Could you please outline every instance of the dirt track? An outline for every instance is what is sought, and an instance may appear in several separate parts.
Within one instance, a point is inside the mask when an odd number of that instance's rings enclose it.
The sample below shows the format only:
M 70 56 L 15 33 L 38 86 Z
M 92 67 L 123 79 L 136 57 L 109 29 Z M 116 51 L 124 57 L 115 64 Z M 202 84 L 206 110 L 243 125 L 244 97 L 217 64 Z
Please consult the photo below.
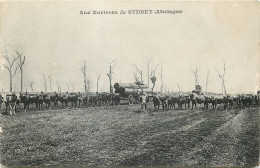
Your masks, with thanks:
M 119 106 L 110 108 L 104 107 L 73 110 L 47 111 L 43 111 L 20 113 L 14 116 L 0 115 L 0 121 L 2 125 L 3 133 L 0 134 L 1 138 L 1 164 L 9 166 L 95 166 L 223 166 L 253 166 L 258 165 L 259 153 L 259 108 L 253 108 L 242 110 L 230 110 L 226 111 L 222 110 L 215 111 L 198 108 L 195 110 L 176 110 L 153 112 L 151 108 L 149 113 L 138 112 L 137 107 Z

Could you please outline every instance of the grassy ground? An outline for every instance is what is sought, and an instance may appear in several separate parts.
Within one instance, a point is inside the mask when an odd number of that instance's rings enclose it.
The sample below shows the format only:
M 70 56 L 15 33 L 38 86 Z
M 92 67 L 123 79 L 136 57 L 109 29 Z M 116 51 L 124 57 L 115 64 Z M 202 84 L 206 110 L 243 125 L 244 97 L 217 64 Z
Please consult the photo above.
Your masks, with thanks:
M 151 108 L 148 113 L 140 112 L 139 106 L 130 107 L 125 105 L 114 107 L 96 107 L 74 110 L 66 109 L 54 111 L 41 111 L 21 112 L 14 116 L 0 115 L 0 121 L 3 131 L 0 135 L 1 151 L 0 155 L 1 159 L 0 164 L 8 166 L 68 166 L 72 167 L 87 166 L 223 166 L 253 166 L 258 165 L 259 153 L 259 108 L 252 108 L 244 110 L 220 110 L 216 111 L 199 108 L 195 110 L 174 110 L 154 112 Z

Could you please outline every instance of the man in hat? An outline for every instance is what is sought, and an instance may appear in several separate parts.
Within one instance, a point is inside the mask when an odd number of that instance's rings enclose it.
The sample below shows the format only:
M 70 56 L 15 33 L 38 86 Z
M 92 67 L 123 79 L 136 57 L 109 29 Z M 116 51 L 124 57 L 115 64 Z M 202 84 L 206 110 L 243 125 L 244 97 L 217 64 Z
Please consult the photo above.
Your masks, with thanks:
M 143 92 L 142 90 L 141 95 L 141 106 L 143 111 L 146 111 L 147 107 L 147 96 L 146 92 Z
M 39 96 L 39 110 L 41 110 L 43 106 L 43 102 L 44 96 L 43 98 L 43 93 L 42 90 Z
M 25 96 L 24 109 L 25 113 L 29 108 L 30 100 L 30 96 L 27 92 L 26 90 Z
M 65 103 L 66 108 L 68 108 L 68 103 L 69 93 L 67 91 L 65 95 L 64 94 L 63 100 Z
M 83 105 L 83 97 L 79 91 L 77 95 L 78 101 L 78 107 L 76 108 L 79 108 L 82 103 Z
M 53 99 L 54 105 L 54 109 L 57 109 L 59 96 L 55 90 L 54 92 Z
M 45 99 L 46 106 L 46 110 L 49 110 L 51 105 L 50 97 L 50 93 L 47 93 Z

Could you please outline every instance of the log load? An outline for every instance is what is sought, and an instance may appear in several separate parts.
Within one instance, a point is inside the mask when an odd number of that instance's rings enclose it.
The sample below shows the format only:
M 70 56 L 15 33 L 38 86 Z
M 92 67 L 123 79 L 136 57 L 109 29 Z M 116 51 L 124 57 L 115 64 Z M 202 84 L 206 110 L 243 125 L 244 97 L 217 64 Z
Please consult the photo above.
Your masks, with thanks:
M 114 84 L 115 92 L 115 93 L 119 93 L 121 97 L 126 97 L 133 93 L 134 92 L 139 91 L 137 92 L 142 92 L 142 90 L 145 92 L 149 93 L 152 92 L 152 89 L 149 88 L 148 85 L 144 84 L 140 85 L 136 85 L 135 83 L 116 83 Z
M 147 89 L 150 87 L 146 84 L 144 84 L 138 85 L 134 83 L 115 83 L 114 86 L 115 89 L 118 89 L 119 87 L 123 88 L 136 89 Z

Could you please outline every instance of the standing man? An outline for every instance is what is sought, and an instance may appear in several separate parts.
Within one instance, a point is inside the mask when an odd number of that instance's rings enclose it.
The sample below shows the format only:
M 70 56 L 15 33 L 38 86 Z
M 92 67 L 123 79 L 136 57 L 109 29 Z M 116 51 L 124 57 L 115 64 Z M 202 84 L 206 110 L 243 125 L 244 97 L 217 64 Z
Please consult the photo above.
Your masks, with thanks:
M 29 111 L 30 97 L 30 96 L 26 91 L 25 96 L 24 109 L 25 113 L 28 109 Z
M 137 89 L 136 95 L 137 95 L 136 101 L 137 99 L 137 103 L 141 102 L 140 101 L 140 93 Z
M 6 108 L 6 113 L 9 113 L 8 109 L 9 111 L 10 109 L 10 95 L 9 97 L 7 92 L 5 95 L 4 93 L 3 99 L 4 97 L 4 101 Z
M 17 98 L 15 92 L 13 92 L 11 96 L 10 107 L 10 115 L 15 114 L 15 113 L 17 110 L 16 104 Z
M 64 100 L 66 108 L 68 108 L 68 101 L 69 93 L 67 91 L 66 94 L 64 96 Z
M 50 93 L 47 93 L 45 100 L 46 106 L 46 110 L 49 110 L 51 105 L 50 97 Z
M 145 92 L 141 92 L 141 103 L 142 111 L 145 111 L 146 113 L 147 107 L 147 96 Z
M 43 105 L 43 92 L 41 92 L 39 96 L 39 110 L 41 110 Z
M 78 109 L 82 103 L 83 104 L 82 96 L 80 92 L 79 91 L 77 95 L 78 99 Z
M 57 109 L 58 101 L 58 93 L 57 95 L 56 91 L 54 91 L 54 108 Z

